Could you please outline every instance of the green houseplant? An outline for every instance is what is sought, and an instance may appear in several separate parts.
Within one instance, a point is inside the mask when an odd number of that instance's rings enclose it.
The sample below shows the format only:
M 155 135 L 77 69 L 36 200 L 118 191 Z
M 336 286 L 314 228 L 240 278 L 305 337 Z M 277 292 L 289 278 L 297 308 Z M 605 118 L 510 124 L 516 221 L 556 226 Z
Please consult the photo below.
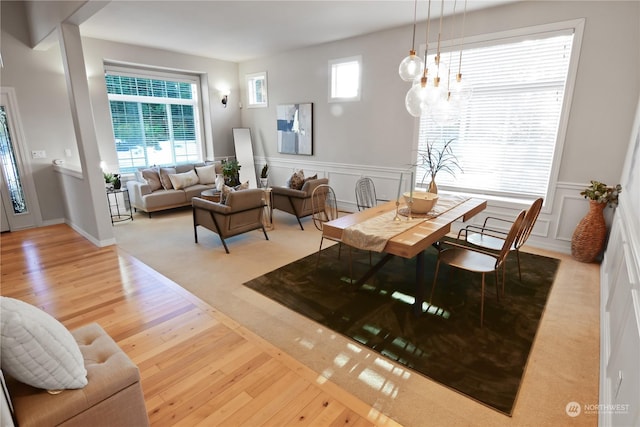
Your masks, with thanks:
M 269 168 L 268 164 L 265 163 L 261 170 L 260 177 L 260 181 L 262 189 L 263 188 L 267 188 L 268 184 L 268 174 Z
M 598 181 L 592 180 L 591 185 L 579 193 L 586 199 L 592 200 L 598 203 L 607 205 L 610 207 L 615 207 L 618 203 L 618 197 L 622 190 L 620 183 L 614 187 L 610 187 L 605 184 Z
M 241 165 L 238 162 L 236 158 L 231 160 L 227 160 L 223 161 L 222 166 L 222 170 L 225 180 L 225 184 L 229 186 L 236 186 L 240 184 L 239 177 L 239 170 L 241 169 Z
M 418 150 L 418 160 L 415 166 L 424 171 L 421 183 L 423 184 L 428 175 L 430 179 L 430 183 L 428 188 L 428 192 L 433 193 L 437 193 L 437 187 L 435 181 L 436 176 L 441 170 L 455 176 L 456 171 L 462 171 L 457 158 L 453 152 L 451 145 L 455 139 L 451 139 L 445 142 L 441 146 L 434 141 L 430 142 L 426 141 L 426 148 L 422 150 Z

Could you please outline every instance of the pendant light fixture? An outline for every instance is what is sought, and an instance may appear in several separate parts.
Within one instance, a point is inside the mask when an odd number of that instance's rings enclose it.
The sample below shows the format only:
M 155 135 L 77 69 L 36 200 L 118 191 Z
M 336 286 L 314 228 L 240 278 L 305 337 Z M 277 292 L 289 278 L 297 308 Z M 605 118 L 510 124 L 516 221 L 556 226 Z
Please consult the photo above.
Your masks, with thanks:
M 413 81 L 420 76 L 423 68 L 423 62 L 421 58 L 416 55 L 415 46 L 416 21 L 417 19 L 417 0 L 414 0 L 414 19 L 413 23 L 412 46 L 408 56 L 402 60 L 399 66 L 399 74 L 402 80 L 409 82 Z
M 437 49 L 434 58 L 428 61 L 430 24 L 431 0 L 429 0 L 428 7 L 426 45 L 425 49 L 422 75 L 420 79 L 414 79 L 414 84 L 405 97 L 405 105 L 407 110 L 412 116 L 417 117 L 428 114 L 439 124 L 444 124 L 452 121 L 459 115 L 463 105 L 471 95 L 471 88 L 462 81 L 461 64 L 464 39 L 464 22 L 466 15 L 466 0 L 463 18 L 462 33 L 458 69 L 455 80 L 451 78 L 451 71 L 447 63 L 442 60 L 441 47 L 442 30 L 444 10 L 444 0 L 441 0 L 440 18 L 439 23 Z M 454 2 L 454 15 L 452 23 L 453 29 L 455 21 L 456 2 Z M 415 17 L 414 19 L 414 39 L 415 37 Z

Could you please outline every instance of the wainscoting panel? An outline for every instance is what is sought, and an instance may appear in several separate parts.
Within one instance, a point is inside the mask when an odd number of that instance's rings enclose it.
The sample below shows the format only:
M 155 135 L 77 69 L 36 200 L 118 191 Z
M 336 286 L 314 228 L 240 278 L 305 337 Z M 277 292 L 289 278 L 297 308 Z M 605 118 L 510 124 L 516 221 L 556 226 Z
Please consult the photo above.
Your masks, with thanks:
M 353 164 L 339 164 L 315 161 L 312 157 L 299 156 L 273 158 L 255 157 L 255 164 L 261 168 L 265 163 L 269 164 L 269 184 L 284 186 L 295 170 L 302 169 L 307 177 L 316 174 L 320 177 L 327 177 L 337 196 L 339 208 L 346 212 L 357 212 L 355 196 L 355 183 L 361 177 L 366 176 L 372 178 L 376 187 L 377 197 L 384 200 L 394 200 L 398 195 L 398 187 L 400 176 L 404 173 L 401 193 L 409 190 L 410 175 L 406 169 L 388 167 Z M 576 225 L 588 210 L 588 204 L 579 193 L 589 184 L 583 183 L 558 182 L 553 192 L 554 200 L 546 201 L 529 240 L 528 245 L 570 254 L 571 238 Z M 489 199 L 487 209 L 472 220 L 472 224 L 481 225 L 487 215 L 511 220 L 516 217 L 520 210 L 528 208 L 530 204 L 526 200 L 514 201 L 502 199 Z M 605 209 L 605 218 L 610 222 L 613 209 Z M 455 232 L 465 224 L 457 223 L 452 227 Z

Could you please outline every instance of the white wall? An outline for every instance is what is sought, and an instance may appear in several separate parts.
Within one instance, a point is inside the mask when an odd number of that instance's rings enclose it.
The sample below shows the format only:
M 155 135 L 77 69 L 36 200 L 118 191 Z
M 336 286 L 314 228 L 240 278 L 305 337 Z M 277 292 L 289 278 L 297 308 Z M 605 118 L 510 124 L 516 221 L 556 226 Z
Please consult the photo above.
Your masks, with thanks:
M 72 170 L 80 170 L 78 143 L 75 136 L 60 47 L 57 43 L 47 43 L 47 49 L 32 50 L 23 2 L 1 1 L 0 45 L 4 66 L 0 71 L 0 85 L 15 88 L 28 151 L 41 150 L 46 151 L 46 159 L 29 159 L 44 224 L 71 222 L 70 212 L 81 210 L 82 206 L 69 206 L 69 200 L 75 199 L 63 193 L 60 176 L 65 174 L 55 174 L 51 161 L 55 159 L 63 159 Z M 225 157 L 234 155 L 232 128 L 241 126 L 239 110 L 237 106 L 238 92 L 238 65 L 227 61 L 183 55 L 165 51 L 92 39 L 83 38 L 82 41 L 100 155 L 110 170 L 116 171 L 117 162 L 104 79 L 103 60 L 141 64 L 163 68 L 204 73 L 209 95 L 203 101 L 209 105 L 208 115 L 202 120 L 209 125 L 210 131 L 207 136 L 208 156 Z M 229 108 L 223 109 L 216 86 L 224 84 L 231 88 Z M 47 31 L 39 31 L 37 36 L 42 37 Z M 65 150 L 70 150 L 70 156 L 66 155 Z
M 640 425 L 640 407 L 637 402 L 640 391 L 640 367 L 638 363 L 640 359 L 640 218 L 638 214 L 640 210 L 640 102 L 638 102 L 635 125 L 631 133 L 626 160 L 620 180 L 623 186 L 623 192 L 620 196 L 620 203 L 615 215 L 607 248 L 601 268 L 600 321 L 601 326 L 600 367 L 600 403 L 603 408 L 612 408 L 599 412 L 599 426 L 623 426 Z
M 251 128 L 256 144 L 257 164 L 270 163 L 273 184 L 282 184 L 293 168 L 299 167 L 328 176 L 336 188 L 342 207 L 354 208 L 354 184 L 359 175 L 371 175 L 387 199 L 396 193 L 391 182 L 413 161 L 412 152 L 416 132 L 414 119 L 404 109 L 404 97 L 409 86 L 398 78 L 397 65 L 407 53 L 411 30 L 409 26 L 239 64 L 240 82 L 249 73 L 264 71 L 268 72 L 269 108 L 242 110 L 243 125 Z M 575 226 L 589 208 L 579 193 L 593 178 L 612 185 L 617 184 L 624 159 L 635 106 L 640 90 L 640 25 L 640 3 L 604 1 L 521 2 L 467 14 L 465 32 L 469 36 L 582 18 L 586 21 L 568 128 L 553 200 L 547 200 L 529 243 L 564 252 L 570 252 L 570 240 Z M 275 109 L 279 103 L 314 102 L 314 157 L 277 154 Z M 328 60 L 361 54 L 363 62 L 362 98 L 360 102 L 328 104 Z M 512 217 L 523 205 L 492 201 L 484 214 Z M 418 36 L 426 31 L 423 23 L 417 30 Z M 432 41 L 438 33 L 433 26 Z M 247 102 L 243 83 L 243 99 Z

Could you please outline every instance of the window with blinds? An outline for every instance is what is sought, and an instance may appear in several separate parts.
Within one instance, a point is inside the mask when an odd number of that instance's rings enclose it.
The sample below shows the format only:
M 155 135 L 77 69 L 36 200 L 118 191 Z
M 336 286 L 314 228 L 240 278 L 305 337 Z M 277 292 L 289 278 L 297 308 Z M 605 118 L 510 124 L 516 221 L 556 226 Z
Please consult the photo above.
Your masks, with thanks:
M 463 80 L 472 85 L 472 96 L 463 107 L 460 115 L 453 123 L 439 124 L 425 114 L 419 119 L 418 150 L 425 150 L 427 141 L 440 148 L 447 141 L 454 139 L 450 146 L 462 170 L 454 174 L 440 173 L 436 176 L 437 187 L 454 191 L 511 197 L 535 197 L 547 195 L 557 145 L 571 55 L 574 29 L 504 39 L 468 46 L 463 49 L 462 66 Z M 441 54 L 444 61 L 451 60 L 452 74 L 457 71 L 459 50 Z M 424 168 L 418 167 L 416 185 L 427 187 L 431 179 Z
M 133 74 L 126 74 L 107 70 L 106 83 L 120 173 L 136 172 L 137 168 L 152 165 L 166 165 L 200 161 L 202 157 L 201 150 L 198 94 L 199 86 L 196 78 L 167 80 L 157 76 L 141 76 Z

